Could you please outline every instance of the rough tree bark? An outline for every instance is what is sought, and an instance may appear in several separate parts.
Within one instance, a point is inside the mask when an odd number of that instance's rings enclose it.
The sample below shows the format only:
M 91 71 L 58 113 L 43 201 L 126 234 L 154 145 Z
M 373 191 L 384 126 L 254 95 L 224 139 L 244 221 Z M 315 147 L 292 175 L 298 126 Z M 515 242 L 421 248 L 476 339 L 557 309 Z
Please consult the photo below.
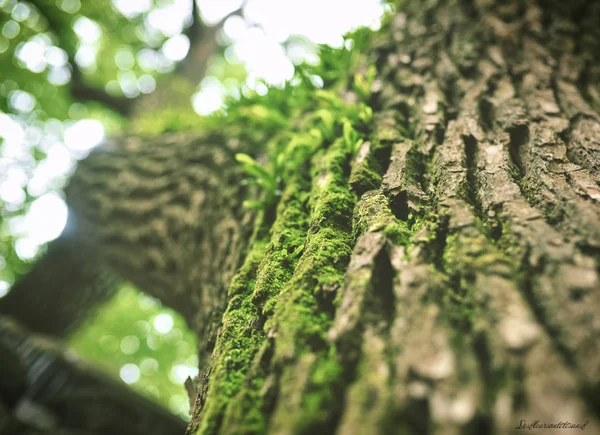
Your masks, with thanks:
M 188 433 L 445 433 L 508 433 L 523 420 L 586 422 L 589 431 L 598 432 L 599 341 L 598 336 L 600 223 L 598 177 L 600 129 L 598 64 L 600 4 L 596 2 L 508 1 L 434 1 L 404 2 L 391 26 L 375 42 L 372 61 L 377 64 L 374 135 L 353 160 L 334 146 L 320 151 L 284 193 L 268 235 L 259 236 L 229 291 L 229 300 L 209 366 L 205 370 Z
M 506 433 L 525 421 L 586 423 L 589 432 L 599 434 L 600 360 L 599 337 L 600 187 L 600 68 L 596 57 L 600 49 L 600 2 L 430 0 L 403 2 L 391 23 L 375 38 L 370 55 L 378 70 L 371 103 L 375 114 L 370 138 L 354 157 L 335 141 L 317 152 L 286 186 L 275 212 L 256 217 L 241 210 L 239 178 L 229 154 L 220 139 L 193 141 L 183 134 L 161 139 L 162 147 L 113 149 L 90 160 L 72 184 L 69 202 L 106 263 L 145 290 L 182 309 L 201 338 L 202 373 L 188 434 L 271 433 L 275 434 Z

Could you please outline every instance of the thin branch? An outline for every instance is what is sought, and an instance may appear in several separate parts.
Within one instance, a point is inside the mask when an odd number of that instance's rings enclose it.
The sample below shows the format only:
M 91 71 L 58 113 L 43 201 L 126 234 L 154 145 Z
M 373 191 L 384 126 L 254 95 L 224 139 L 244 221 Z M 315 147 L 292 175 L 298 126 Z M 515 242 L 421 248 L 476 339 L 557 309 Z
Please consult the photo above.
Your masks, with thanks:
M 41 15 L 45 17 L 52 32 L 57 36 L 59 45 L 63 47 L 67 53 L 72 72 L 72 77 L 69 87 L 72 97 L 77 100 L 98 102 L 124 116 L 131 115 L 141 96 L 136 98 L 109 95 L 104 89 L 90 85 L 86 82 L 85 75 L 73 57 L 77 47 L 69 46 L 67 42 L 72 35 L 66 35 L 73 30 L 60 21 L 58 10 L 43 0 L 30 0 L 31 4 L 37 8 Z M 226 15 L 220 22 L 213 26 L 206 26 L 201 19 L 197 0 L 192 0 L 192 24 L 184 33 L 190 39 L 190 48 L 186 57 L 177 66 L 175 74 L 186 79 L 195 87 L 203 77 L 207 70 L 210 58 L 218 49 L 217 34 L 229 18 L 236 15 L 241 16 L 248 0 L 245 0 L 239 8 Z
M 58 45 L 65 49 L 68 58 L 68 62 L 71 67 L 72 74 L 70 86 L 70 93 L 75 100 L 94 101 L 99 102 L 125 116 L 129 114 L 133 105 L 133 100 L 125 97 L 117 97 L 106 93 L 103 89 L 92 86 L 86 83 L 83 73 L 77 64 L 74 58 L 76 47 L 67 45 L 67 42 L 72 35 L 67 35 L 68 31 L 72 33 L 72 28 L 56 18 L 60 15 L 59 9 L 54 6 L 50 3 L 42 0 L 30 0 L 30 2 L 46 20 L 51 31 L 55 34 L 58 39 Z
M 193 24 L 187 29 L 186 34 L 190 41 L 190 48 L 186 57 L 178 66 L 176 72 L 195 86 L 199 83 L 204 76 L 208 67 L 210 57 L 216 52 L 218 44 L 216 36 L 219 30 L 222 29 L 226 21 L 233 16 L 243 16 L 243 12 L 248 0 L 245 0 L 239 8 L 229 13 L 216 24 L 212 26 L 208 26 L 203 23 L 200 16 L 197 0 L 192 0 L 193 6 L 192 10 L 193 18 Z
M 72 97 L 78 100 L 99 102 L 100 103 L 124 116 L 128 116 L 130 113 L 134 104 L 135 98 L 131 98 L 115 96 L 110 95 L 105 91 L 99 88 L 92 86 L 86 84 L 80 69 L 77 66 L 75 62 L 71 62 L 72 70 L 72 76 L 70 90 Z

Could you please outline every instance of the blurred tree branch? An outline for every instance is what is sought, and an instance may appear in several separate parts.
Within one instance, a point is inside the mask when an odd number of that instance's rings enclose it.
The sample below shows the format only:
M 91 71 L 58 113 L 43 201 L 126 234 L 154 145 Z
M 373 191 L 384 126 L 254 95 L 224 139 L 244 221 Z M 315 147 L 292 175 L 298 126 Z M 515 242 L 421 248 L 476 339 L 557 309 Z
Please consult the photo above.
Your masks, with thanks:
M 0 368 L 0 430 L 1 434 L 46 433 L 109 433 L 117 435 L 156 434 L 168 434 L 183 433 L 187 424 L 151 400 L 133 391 L 125 385 L 73 356 L 62 344 L 45 336 L 33 334 L 12 319 L 0 315 L 0 352 L 3 364 Z
M 66 25 L 60 22 L 60 14 L 54 4 L 45 0 L 30 0 L 30 3 L 35 6 L 40 14 L 46 19 L 49 28 L 58 39 L 59 46 L 64 49 L 67 54 L 69 64 L 71 68 L 71 76 L 70 91 L 73 98 L 77 100 L 90 101 L 95 101 L 103 104 L 109 108 L 125 116 L 129 114 L 133 105 L 133 100 L 126 97 L 114 96 L 109 94 L 103 89 L 87 84 L 83 73 L 75 60 L 76 45 L 73 42 L 76 38 L 72 30 L 72 26 Z
M 190 49 L 185 59 L 180 62 L 176 71 L 178 75 L 188 80 L 195 86 L 201 81 L 207 70 L 210 57 L 216 52 L 218 47 L 217 34 L 221 30 L 228 19 L 233 16 L 243 16 L 243 11 L 248 0 L 245 0 L 239 8 L 233 11 L 228 14 L 216 24 L 212 26 L 205 25 L 201 20 L 198 5 L 198 0 L 192 0 L 193 8 L 192 7 L 193 20 L 192 24 L 185 33 L 190 41 Z
M 70 91 L 73 98 L 82 101 L 94 101 L 100 103 L 122 115 L 127 116 L 131 115 L 134 107 L 143 96 L 132 98 L 112 95 L 100 88 L 87 83 L 85 75 L 74 59 L 76 50 L 75 37 L 72 33 L 72 27 L 60 22 L 60 14 L 53 3 L 46 0 L 30 0 L 31 4 L 35 6 L 39 12 L 46 20 L 50 29 L 58 39 L 58 43 L 67 53 L 72 75 L 70 86 Z M 197 1 L 192 0 L 192 25 L 183 33 L 190 39 L 190 48 L 188 54 L 178 65 L 175 71 L 176 76 L 183 78 L 195 86 L 201 81 L 207 70 L 210 57 L 216 52 L 218 47 L 217 34 L 229 17 L 237 15 L 241 17 L 246 1 L 239 8 L 225 16 L 220 22 L 213 26 L 206 26 L 201 19 Z
M 69 56 L 69 61 L 72 68 L 72 75 L 70 91 L 73 98 L 82 101 L 93 101 L 98 102 L 115 111 L 122 115 L 127 116 L 131 113 L 135 98 L 130 98 L 111 95 L 100 88 L 87 84 L 83 75 L 76 63 Z

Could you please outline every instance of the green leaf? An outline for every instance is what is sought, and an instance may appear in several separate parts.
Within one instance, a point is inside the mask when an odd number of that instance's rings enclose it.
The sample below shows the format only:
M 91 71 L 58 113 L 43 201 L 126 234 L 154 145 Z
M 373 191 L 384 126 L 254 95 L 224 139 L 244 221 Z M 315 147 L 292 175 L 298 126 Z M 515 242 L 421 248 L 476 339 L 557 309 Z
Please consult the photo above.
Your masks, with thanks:
M 315 91 L 315 95 L 319 100 L 332 106 L 338 108 L 343 108 L 344 104 L 343 103 L 338 95 L 331 91 L 319 89 Z
M 353 150 L 355 143 L 358 138 L 358 134 L 351 124 L 349 120 L 345 120 L 343 123 L 343 137 L 346 144 L 350 150 Z
M 360 120 L 364 122 L 365 123 L 369 123 L 372 119 L 373 115 L 373 111 L 371 107 L 364 104 L 361 104 L 361 109 L 359 115 Z
M 266 189 L 268 192 L 274 192 L 277 186 L 276 177 L 257 162 L 249 155 L 241 153 L 236 153 L 235 159 L 242 164 L 242 168 L 246 173 L 254 178 L 255 183 Z
M 321 109 L 315 112 L 314 116 L 322 121 L 322 127 L 324 127 L 319 130 L 323 133 L 323 135 L 326 139 L 330 139 L 334 136 L 335 132 L 335 117 L 331 111 L 325 109 Z

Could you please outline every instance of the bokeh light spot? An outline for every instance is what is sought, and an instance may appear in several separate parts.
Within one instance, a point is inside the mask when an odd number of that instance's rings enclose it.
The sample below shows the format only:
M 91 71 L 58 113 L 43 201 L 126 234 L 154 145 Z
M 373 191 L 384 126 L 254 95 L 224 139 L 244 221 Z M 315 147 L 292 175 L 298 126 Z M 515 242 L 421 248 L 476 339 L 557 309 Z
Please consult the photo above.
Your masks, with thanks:
M 197 376 L 199 371 L 197 367 L 191 367 L 187 365 L 181 364 L 177 364 L 172 367 L 169 373 L 169 377 L 172 382 L 176 384 L 183 384 L 188 377 L 193 377 Z
M 138 87 L 141 92 L 147 94 L 153 92 L 156 88 L 156 82 L 154 78 L 150 75 L 144 75 L 139 78 L 138 83 Z
M 20 30 L 20 25 L 16 22 L 12 20 L 10 20 L 6 22 L 2 28 L 2 35 L 7 38 L 11 39 L 15 37 L 19 34 Z
M 21 90 L 11 92 L 9 99 L 9 103 L 13 108 L 22 113 L 29 113 L 34 109 L 36 102 L 35 98 L 29 93 Z
M 138 381 L 140 377 L 140 369 L 137 365 L 132 363 L 129 363 L 122 366 L 119 373 L 120 376 L 123 381 L 128 384 L 132 384 Z
M 130 51 L 125 49 L 121 49 L 116 53 L 115 58 L 115 63 L 118 68 L 122 70 L 130 70 L 135 64 L 135 59 L 133 55 Z
M 86 17 L 79 17 L 75 22 L 73 28 L 75 32 L 82 42 L 89 44 L 95 43 L 102 36 L 102 31 L 99 25 L 95 22 Z
M 78 12 L 81 8 L 81 4 L 80 0 L 62 0 L 62 1 L 59 6 L 62 10 L 70 14 L 74 14 Z
M 15 243 L 15 250 L 20 259 L 25 261 L 29 261 L 35 258 L 35 257 L 39 251 L 39 245 L 33 240 L 29 238 L 19 238 Z
M 71 77 L 71 73 L 69 69 L 65 67 L 61 67 L 59 68 L 51 68 L 48 73 L 48 80 L 53 84 L 58 86 L 62 86 L 66 84 L 70 81 Z
M 10 287 L 10 284 L 6 281 L 0 281 L 0 298 L 1 298 L 7 295 L 9 291 Z
M 165 56 L 173 61 L 179 61 L 183 60 L 186 56 L 189 50 L 190 46 L 190 41 L 188 37 L 182 34 L 170 38 L 162 45 L 162 51 Z
M 169 314 L 165 313 L 161 313 L 155 317 L 153 323 L 154 329 L 161 334 L 165 334 L 172 330 L 174 324 L 173 317 Z
M 58 47 L 52 46 L 47 49 L 45 54 L 46 62 L 50 65 L 58 68 L 63 66 L 67 63 L 68 59 L 67 54 L 64 50 Z
M 90 150 L 101 143 L 104 138 L 104 127 L 102 123 L 96 120 L 88 119 L 78 121 L 66 129 L 64 133 L 64 141 L 68 148 L 74 151 L 86 152 Z
M 130 335 L 123 338 L 120 344 L 120 348 L 123 353 L 127 355 L 131 355 L 135 353 L 139 350 L 140 346 L 140 342 L 138 338 Z
M 155 351 L 159 350 L 162 346 L 163 342 L 163 340 L 162 336 L 151 334 L 146 339 L 147 344 L 149 348 Z
M 140 366 L 141 372 L 145 375 L 149 376 L 155 374 L 159 369 L 159 364 L 157 360 L 153 358 L 145 358 L 141 361 Z
M 152 0 L 113 0 L 113 4 L 116 9 L 122 14 L 126 17 L 130 19 L 135 17 L 143 13 L 148 11 L 152 6 Z
M 15 5 L 15 6 L 12 11 L 11 17 L 15 20 L 20 22 L 26 20 L 29 16 L 31 12 L 31 9 L 27 4 L 20 2 Z
M 38 198 L 33 202 L 25 218 L 25 224 L 27 228 L 29 238 L 37 244 L 43 244 L 58 237 L 62 231 L 66 223 L 68 213 L 66 204 L 62 197 L 54 192 L 49 192 Z

